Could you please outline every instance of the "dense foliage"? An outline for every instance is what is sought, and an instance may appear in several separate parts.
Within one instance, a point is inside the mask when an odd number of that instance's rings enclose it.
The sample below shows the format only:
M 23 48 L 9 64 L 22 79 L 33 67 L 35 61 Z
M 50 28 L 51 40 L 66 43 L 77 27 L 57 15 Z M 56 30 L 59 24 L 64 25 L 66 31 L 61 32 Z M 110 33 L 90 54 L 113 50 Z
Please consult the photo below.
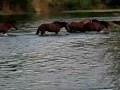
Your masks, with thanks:
M 63 9 L 66 10 L 73 10 L 88 9 L 101 9 L 116 8 L 120 8 L 120 0 L 37 0 L 40 1 L 42 3 L 43 3 L 47 3 L 50 8 L 50 10 L 54 10 L 55 8 L 59 8 L 63 10 Z M 8 5 L 10 9 L 14 11 L 15 7 L 19 7 L 18 6 L 23 10 L 25 11 L 29 11 L 33 10 L 33 7 L 36 8 L 34 7 L 36 6 L 32 6 L 32 1 L 34 0 L 0 0 L 0 9 L 1 11 L 4 7 L 3 8 L 4 4 L 8 4 L 7 7 Z M 45 4 L 46 6 L 43 7 L 46 7 L 48 10 L 47 5 Z
M 13 9 L 17 6 L 20 6 L 20 8 L 26 11 L 30 9 L 27 9 L 31 7 L 31 4 L 32 0 L 0 0 L 0 7 L 1 9 L 4 4 L 9 4 L 9 8 L 12 9 Z
M 104 7 L 111 8 L 119 8 L 120 6 L 120 0 L 60 0 L 62 1 L 58 0 L 52 0 L 52 5 L 50 6 L 54 6 L 58 4 L 56 3 L 61 3 L 64 7 L 65 9 L 69 10 L 73 9 L 71 10 L 80 9 L 90 9 L 101 8 L 100 5 L 101 3 L 101 7 L 103 4 Z

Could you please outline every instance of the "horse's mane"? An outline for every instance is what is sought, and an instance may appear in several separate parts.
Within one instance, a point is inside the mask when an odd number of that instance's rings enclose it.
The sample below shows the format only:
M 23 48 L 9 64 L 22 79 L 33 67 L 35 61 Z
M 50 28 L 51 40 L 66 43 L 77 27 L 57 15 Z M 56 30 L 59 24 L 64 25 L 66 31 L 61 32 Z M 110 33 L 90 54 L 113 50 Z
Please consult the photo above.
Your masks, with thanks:
M 67 23 L 66 22 L 62 21 L 55 21 L 52 23 L 58 24 L 62 26 L 63 26 Z
M 100 22 L 96 19 L 92 19 L 92 22 Z
M 60 21 L 55 21 L 52 23 L 60 23 Z

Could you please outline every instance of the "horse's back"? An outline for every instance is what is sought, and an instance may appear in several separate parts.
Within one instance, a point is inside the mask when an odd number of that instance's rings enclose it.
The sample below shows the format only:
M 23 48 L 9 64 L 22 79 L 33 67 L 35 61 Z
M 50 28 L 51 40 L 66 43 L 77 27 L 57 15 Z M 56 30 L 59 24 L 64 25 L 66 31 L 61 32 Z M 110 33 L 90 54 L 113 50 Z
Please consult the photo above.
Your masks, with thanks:
M 46 30 L 50 32 L 53 32 L 60 31 L 60 26 L 58 24 L 54 23 L 48 23 L 50 24 L 45 24 Z
M 72 22 L 69 24 L 69 27 L 73 28 L 71 27 L 76 28 L 81 27 L 85 24 L 81 22 Z

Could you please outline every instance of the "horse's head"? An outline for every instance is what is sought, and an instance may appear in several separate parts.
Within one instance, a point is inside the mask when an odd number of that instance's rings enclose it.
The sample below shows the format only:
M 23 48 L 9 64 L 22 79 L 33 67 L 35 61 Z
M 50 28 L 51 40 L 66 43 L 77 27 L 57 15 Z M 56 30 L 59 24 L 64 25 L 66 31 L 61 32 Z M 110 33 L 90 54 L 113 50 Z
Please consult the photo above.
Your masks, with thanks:
M 68 32 L 70 30 L 67 22 L 61 21 L 55 21 L 52 23 L 54 23 L 58 24 L 61 28 L 64 27 L 65 27 L 65 28 Z
M 90 21 L 95 22 L 100 22 L 96 19 L 93 19 Z
M 109 23 L 106 21 L 99 21 L 101 25 L 102 25 L 106 28 L 109 28 Z

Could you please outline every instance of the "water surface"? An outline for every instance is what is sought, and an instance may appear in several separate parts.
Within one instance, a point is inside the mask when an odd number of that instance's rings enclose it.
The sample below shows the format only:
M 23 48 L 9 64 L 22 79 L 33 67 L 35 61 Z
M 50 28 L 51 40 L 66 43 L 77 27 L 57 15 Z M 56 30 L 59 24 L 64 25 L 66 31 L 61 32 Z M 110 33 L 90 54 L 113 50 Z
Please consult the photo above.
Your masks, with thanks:
M 41 21 L 37 21 L 37 22 L 30 23 L 26 23 L 27 26 L 20 29 L 23 31 L 9 32 L 9 37 L 5 37 L 1 36 L 0 39 L 0 90 L 119 90 L 120 88 L 119 79 L 119 65 L 120 67 L 119 61 L 120 51 L 119 46 L 120 36 L 119 38 L 120 33 L 118 32 L 112 32 L 108 34 L 102 34 L 94 32 L 88 33 L 75 33 L 71 34 L 66 32 L 64 28 L 61 31 L 58 35 L 56 35 L 52 33 L 48 33 L 47 32 L 45 36 L 36 36 L 35 33 L 37 28 L 35 27 L 39 26 L 40 22 Z

